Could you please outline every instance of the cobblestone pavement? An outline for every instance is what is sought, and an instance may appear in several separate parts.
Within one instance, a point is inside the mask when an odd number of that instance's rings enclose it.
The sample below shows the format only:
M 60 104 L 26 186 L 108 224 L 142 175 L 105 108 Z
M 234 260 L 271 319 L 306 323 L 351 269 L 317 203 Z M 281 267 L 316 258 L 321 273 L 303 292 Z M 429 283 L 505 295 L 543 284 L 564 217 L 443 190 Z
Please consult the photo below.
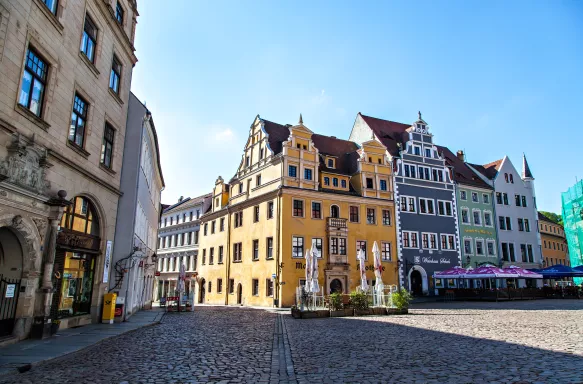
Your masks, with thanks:
M 146 327 L 64 357 L 34 366 L 30 372 L 0 378 L 0 383 L 124 383 L 194 383 L 198 382 L 285 383 L 388 383 L 583 383 L 583 300 L 548 300 L 502 303 L 428 303 L 416 305 L 409 315 L 384 317 L 340 318 L 300 320 L 262 310 L 218 307 L 197 307 L 194 313 L 169 314 L 160 325 Z
M 440 303 L 418 305 L 409 315 L 385 317 L 347 318 L 333 318 L 315 321 L 286 319 L 296 377 L 300 383 L 332 382 L 457 383 L 583 383 L 583 300 L 546 300 L 499 303 Z

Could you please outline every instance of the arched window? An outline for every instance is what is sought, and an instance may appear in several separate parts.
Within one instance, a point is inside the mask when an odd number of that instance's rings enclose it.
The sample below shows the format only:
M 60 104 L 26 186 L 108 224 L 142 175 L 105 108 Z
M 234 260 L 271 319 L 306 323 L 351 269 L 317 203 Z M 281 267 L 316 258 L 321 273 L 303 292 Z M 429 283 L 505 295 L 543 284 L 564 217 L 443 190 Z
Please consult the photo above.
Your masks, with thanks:
M 513 175 L 511 174 L 509 174 L 510 183 L 514 183 L 513 179 Z
M 508 173 L 506 173 L 504 174 L 506 183 L 510 182 L 509 181 L 509 178 Z
M 99 236 L 99 226 L 94 208 L 88 199 L 79 196 L 74 198 L 71 205 L 66 208 L 60 223 L 60 227 L 74 231 L 95 236 Z
M 339 218 L 339 207 L 336 205 L 332 205 L 331 208 L 331 217 L 334 218 Z

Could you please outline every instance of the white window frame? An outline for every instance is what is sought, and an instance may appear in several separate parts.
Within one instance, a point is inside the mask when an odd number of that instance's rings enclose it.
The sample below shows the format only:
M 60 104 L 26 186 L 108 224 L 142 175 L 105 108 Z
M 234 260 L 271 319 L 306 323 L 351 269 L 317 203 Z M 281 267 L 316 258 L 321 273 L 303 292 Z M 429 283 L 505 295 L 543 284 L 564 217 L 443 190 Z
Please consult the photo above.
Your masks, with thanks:
M 471 192 L 472 198 L 472 202 L 476 203 L 480 203 L 479 196 L 478 192 Z M 476 196 L 476 200 L 474 200 L 474 195 Z
M 493 216 L 492 212 L 488 210 L 484 210 L 483 212 L 484 216 L 484 221 L 483 223 L 485 227 L 489 227 L 492 228 L 494 224 L 493 220 Z M 489 226 L 486 222 L 486 214 L 490 215 L 490 224 Z
M 368 245 L 368 241 L 367 240 L 363 240 L 357 239 L 355 242 L 356 257 L 357 255 L 358 257 L 359 246 L 358 248 L 358 243 L 360 242 L 364 242 L 365 244 L 366 251 L 365 252 L 365 260 L 369 261 L 368 260 L 368 252 L 369 250 Z
M 460 200 L 467 201 L 467 191 L 463 190 L 460 190 Z M 462 193 L 465 194 L 465 198 L 464 195 L 462 195 Z
M 406 200 L 406 206 L 404 211 L 403 208 L 401 205 L 401 201 L 399 201 L 401 212 L 413 213 L 417 213 L 417 201 L 416 197 L 403 195 L 398 197 L 400 198 L 399 199 L 405 198 Z M 414 211 L 410 211 L 409 208 L 410 203 L 410 199 L 413 199 L 414 201 L 414 206 L 415 210 Z
M 480 209 L 472 209 L 472 225 L 477 226 L 483 226 L 483 220 L 482 213 Z M 479 214 L 479 222 L 477 225 L 475 222 L 475 215 L 474 217 L 475 212 L 478 212 Z
M 496 242 L 493 240 L 486 240 L 486 256 L 491 257 L 496 257 L 497 252 L 496 251 Z M 491 244 L 492 244 L 493 253 L 491 256 L 488 252 L 488 245 Z
M 401 241 L 403 245 L 402 247 L 405 249 L 420 249 L 419 245 L 420 243 L 419 233 L 415 231 L 402 231 L 401 236 Z M 412 234 L 415 234 L 417 238 L 417 247 L 414 247 L 410 246 L 406 247 L 404 244 L 404 239 L 403 235 L 404 233 L 408 233 L 409 235 L 409 243 L 411 246 L 412 240 Z
M 438 179 L 434 180 L 434 181 L 442 183 L 443 182 L 445 182 L 445 179 L 443 169 L 439 168 L 432 168 L 432 174 L 434 169 L 436 171 L 438 175 Z M 441 180 L 439 180 L 439 175 L 441 175 Z
M 381 241 L 381 261 L 392 261 L 392 252 L 393 254 L 392 247 L 392 243 L 388 241 Z M 385 258 L 383 255 L 384 250 L 384 246 L 387 245 L 388 243 L 389 249 L 389 258 Z
M 453 205 L 451 201 L 443 200 L 437 200 L 437 208 L 436 213 L 438 216 L 447 217 L 452 217 L 453 215 Z M 440 202 L 444 203 L 444 215 L 439 214 L 439 204 Z M 447 206 L 449 203 L 451 215 L 447 215 Z
M 418 145 L 413 145 L 412 148 L 412 155 L 417 156 L 423 156 L 422 146 Z M 419 149 L 419 155 L 416 154 L 416 149 Z
M 323 252 L 325 248 L 324 247 L 324 239 L 321 237 L 312 237 L 311 240 L 311 246 L 315 245 L 314 244 L 314 240 L 321 240 L 321 243 L 322 247 L 319 254 L 318 259 L 322 259 L 323 257 Z
M 432 216 L 436 215 L 436 209 L 435 200 L 430 198 L 424 198 L 420 197 L 418 198 L 419 204 L 419 214 L 422 215 L 432 215 Z M 421 210 L 421 201 L 425 201 L 427 212 L 428 213 L 423 213 Z M 429 213 L 428 207 L 429 208 L 428 202 L 431 201 L 433 206 L 433 213 Z
M 305 251 L 304 246 L 305 248 L 305 238 L 304 236 L 296 235 L 292 235 L 292 250 L 291 255 L 292 259 L 303 259 L 305 255 L 304 256 Z M 301 252 L 302 255 L 300 256 L 294 256 L 293 249 L 294 251 L 294 239 L 296 238 L 300 238 L 302 239 Z
M 455 251 L 456 248 L 455 243 L 455 235 L 446 233 L 442 233 L 439 238 L 440 242 L 441 250 L 454 251 Z M 442 245 L 443 244 L 442 239 L 443 236 L 446 236 L 446 243 L 448 246 L 448 247 L 444 249 Z M 450 237 L 453 237 L 453 244 L 454 244 L 453 248 L 449 248 L 449 241 Z
M 471 237 L 464 237 L 463 240 L 463 246 L 464 254 L 472 256 L 474 253 L 474 245 Z M 470 245 L 470 252 L 467 252 L 465 247 L 466 243 L 466 241 L 468 241 Z
M 487 252 L 486 248 L 485 247 L 485 243 L 484 239 L 477 238 L 479 239 L 475 239 L 475 247 L 476 253 L 475 251 L 476 256 L 486 256 Z M 480 242 L 482 249 L 482 254 L 479 254 L 478 251 L 478 245 Z
M 470 211 L 471 210 L 467 207 L 461 207 L 460 212 L 460 220 L 462 225 L 471 225 L 471 220 L 469 215 Z M 463 213 L 464 211 L 468 213 L 467 214 L 468 222 L 464 222 L 463 219 Z
M 486 193 L 483 193 L 482 196 L 482 202 L 485 204 L 490 204 L 490 195 Z
M 428 147 L 426 146 L 422 149 L 424 149 L 423 154 L 424 157 L 428 158 L 432 158 L 432 147 Z M 429 156 L 427 156 L 427 151 L 429 151 Z
M 437 233 L 429 232 L 423 232 L 421 233 L 420 242 L 420 249 L 424 249 L 433 251 L 434 250 L 439 250 L 439 237 Z M 428 235 L 428 248 L 424 248 L 423 245 L 423 235 L 426 235 L 424 234 Z M 435 235 L 436 239 L 436 247 L 434 248 L 431 247 L 431 235 Z

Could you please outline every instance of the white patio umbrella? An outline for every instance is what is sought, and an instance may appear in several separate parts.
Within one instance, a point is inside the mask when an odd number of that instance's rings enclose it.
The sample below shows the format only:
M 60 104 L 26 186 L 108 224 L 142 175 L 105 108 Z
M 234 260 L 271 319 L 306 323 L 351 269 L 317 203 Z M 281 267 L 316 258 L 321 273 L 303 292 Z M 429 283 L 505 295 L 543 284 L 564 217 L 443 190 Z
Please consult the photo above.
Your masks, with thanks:
M 312 274 L 311 278 L 312 278 L 311 288 L 311 292 L 316 293 L 320 292 L 320 289 L 318 279 L 319 275 L 318 266 L 318 262 L 319 252 L 317 248 L 315 243 L 313 243 L 312 246 L 311 250 L 312 260 Z
M 311 253 L 309 249 L 306 249 L 305 258 L 306 262 L 305 273 L 305 291 L 307 292 L 311 292 L 312 272 L 313 272 L 312 265 L 312 258 Z
M 179 270 L 179 276 L 177 289 L 179 293 L 179 298 L 183 292 L 185 291 L 185 280 L 186 272 L 185 265 L 183 264 L 181 264 Z
M 374 259 L 375 277 L 376 278 L 375 282 L 376 304 L 379 305 L 384 305 L 384 285 L 382 279 L 382 267 L 380 251 L 378 247 L 377 243 L 375 240 L 372 250 Z
M 365 258 L 365 254 L 364 252 L 361 248 L 358 253 L 357 258 L 359 260 L 359 264 L 361 279 L 361 290 L 365 292 L 368 290 L 368 284 L 366 278 L 365 263 L 364 265 Z

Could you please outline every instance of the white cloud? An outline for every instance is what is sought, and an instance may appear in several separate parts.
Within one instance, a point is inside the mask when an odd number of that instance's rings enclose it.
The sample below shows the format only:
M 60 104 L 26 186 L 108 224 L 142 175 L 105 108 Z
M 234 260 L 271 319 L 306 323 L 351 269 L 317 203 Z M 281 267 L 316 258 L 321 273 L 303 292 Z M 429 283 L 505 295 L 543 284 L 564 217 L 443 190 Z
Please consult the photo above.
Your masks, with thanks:
M 202 130 L 206 133 L 207 141 L 224 144 L 228 144 L 232 143 L 236 141 L 236 135 L 234 131 L 230 126 L 223 124 L 211 124 L 203 126 Z

